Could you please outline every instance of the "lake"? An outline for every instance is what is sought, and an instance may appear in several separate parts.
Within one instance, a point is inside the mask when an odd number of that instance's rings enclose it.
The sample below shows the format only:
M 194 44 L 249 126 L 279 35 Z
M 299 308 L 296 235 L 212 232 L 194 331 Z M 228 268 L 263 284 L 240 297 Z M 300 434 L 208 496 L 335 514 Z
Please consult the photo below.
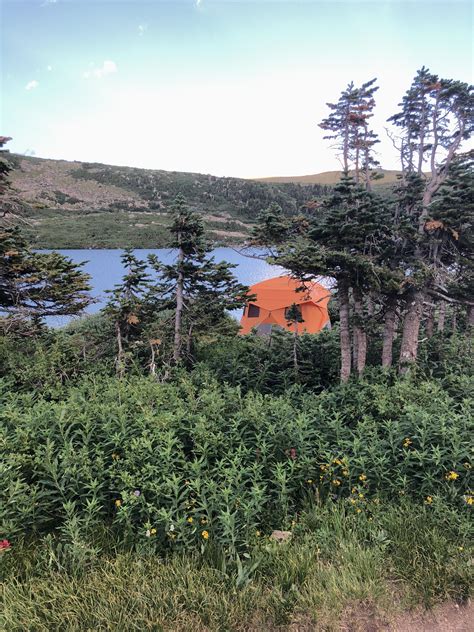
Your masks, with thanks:
M 105 304 L 108 298 L 104 290 L 112 288 L 121 281 L 124 271 L 120 259 L 123 250 L 117 249 L 91 249 L 71 250 L 58 250 L 76 263 L 86 262 L 83 268 L 91 277 L 92 294 L 98 301 L 87 309 L 88 314 L 98 312 Z M 223 247 L 214 249 L 211 254 L 215 257 L 216 261 L 225 261 L 238 265 L 233 272 L 242 284 L 249 285 L 281 274 L 285 271 L 281 267 L 270 265 L 264 261 L 246 256 L 231 248 Z M 171 249 L 138 249 L 133 252 L 139 259 L 145 259 L 148 255 L 154 253 L 163 263 L 170 263 L 174 260 L 175 254 Z M 52 326 L 62 326 L 72 319 L 64 317 L 53 317 L 48 319 L 48 323 Z M 240 320 L 241 310 L 237 310 L 231 315 Z

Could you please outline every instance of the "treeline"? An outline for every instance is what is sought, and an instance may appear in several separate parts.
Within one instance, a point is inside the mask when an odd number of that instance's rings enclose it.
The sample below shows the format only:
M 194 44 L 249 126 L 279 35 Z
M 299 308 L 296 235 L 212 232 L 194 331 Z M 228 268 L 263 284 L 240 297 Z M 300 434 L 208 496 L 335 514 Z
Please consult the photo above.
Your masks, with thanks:
M 302 282 L 319 275 L 330 276 L 335 280 L 339 309 L 341 380 L 346 382 L 354 371 L 361 376 L 365 368 L 369 338 L 382 336 L 383 342 L 380 363 L 385 368 L 393 366 L 393 344 L 397 336 L 401 338 L 398 365 L 403 374 L 416 362 L 420 337 L 431 338 L 435 329 L 443 331 L 448 321 L 453 329 L 460 326 L 470 328 L 474 325 L 473 242 L 472 230 L 473 208 L 473 152 L 461 152 L 462 144 L 473 134 L 473 88 L 463 82 L 440 78 L 422 67 L 403 98 L 399 110 L 389 119 L 395 130 L 390 136 L 400 155 L 401 176 L 392 199 L 375 194 L 372 189 L 372 168 L 377 165 L 373 151 L 379 139 L 369 125 L 375 106 L 375 79 L 357 88 L 351 82 L 336 104 L 328 104 L 331 114 L 319 124 L 338 147 L 344 170 L 343 178 L 313 215 L 288 219 L 280 207 L 272 205 L 261 216 L 254 243 L 270 248 L 273 261 L 290 270 Z

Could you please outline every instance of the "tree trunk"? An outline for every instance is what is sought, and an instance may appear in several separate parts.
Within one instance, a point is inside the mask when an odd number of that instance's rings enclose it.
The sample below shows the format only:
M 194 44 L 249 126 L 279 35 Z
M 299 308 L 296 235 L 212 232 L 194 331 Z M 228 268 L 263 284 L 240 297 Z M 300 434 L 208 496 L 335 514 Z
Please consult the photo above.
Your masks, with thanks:
M 293 359 L 295 374 L 298 374 L 298 368 L 299 370 L 298 363 L 297 349 L 298 331 L 298 324 L 296 321 L 294 324 L 293 351 Z
M 182 335 L 181 333 L 182 327 L 183 298 L 184 286 L 184 277 L 182 269 L 182 266 L 184 255 L 182 248 L 180 248 L 178 254 L 178 259 L 177 263 L 178 273 L 176 288 L 176 307 L 175 320 L 174 335 L 173 356 L 173 360 L 176 365 L 179 362 L 181 357 Z
M 156 357 L 155 349 L 154 345 L 152 341 L 149 342 L 151 353 L 151 358 L 149 367 L 151 375 L 155 376 L 156 372 L 156 366 L 155 355 Z
M 356 326 L 354 327 L 354 331 L 357 342 L 357 359 L 356 366 L 359 377 L 362 375 L 366 365 L 367 349 L 367 335 L 362 323 L 364 318 L 363 307 L 363 301 L 362 294 L 359 288 L 353 288 L 354 305 L 354 309 L 357 322 Z
M 192 334 L 194 326 L 194 323 L 191 323 L 190 328 L 189 326 L 188 332 L 186 346 L 186 353 L 189 359 L 191 357 L 192 343 Z
M 433 336 L 434 328 L 434 308 L 431 304 L 427 309 L 425 328 L 426 335 L 428 339 L 432 337 Z
M 444 331 L 445 324 L 446 310 L 446 303 L 445 301 L 441 301 L 440 303 L 438 315 L 437 330 L 440 333 Z
M 390 300 L 385 313 L 385 318 L 383 336 L 382 359 L 382 367 L 389 368 L 392 366 L 393 356 L 393 343 L 395 335 L 396 321 L 395 300 Z
M 404 317 L 399 366 L 399 371 L 402 375 L 408 373 L 411 367 L 415 365 L 417 357 L 419 338 L 419 331 L 423 306 L 424 294 L 421 290 L 414 291 L 408 302 L 408 308 Z
M 350 336 L 349 313 L 349 287 L 347 281 L 341 280 L 338 284 L 338 297 L 339 305 L 340 329 L 341 370 L 340 377 L 342 383 L 348 382 L 351 372 L 351 343 Z
M 358 341 L 359 343 L 358 335 L 358 331 L 356 327 L 354 327 L 352 333 L 352 365 L 353 367 L 357 367 L 358 359 Z
M 468 333 L 473 334 L 474 332 L 474 305 L 470 305 L 467 309 L 467 321 Z
M 115 324 L 116 337 L 117 341 L 117 347 L 118 349 L 116 361 L 116 371 L 119 378 L 123 377 L 125 369 L 124 364 L 124 355 L 122 341 L 122 335 L 121 331 L 120 324 L 118 321 Z

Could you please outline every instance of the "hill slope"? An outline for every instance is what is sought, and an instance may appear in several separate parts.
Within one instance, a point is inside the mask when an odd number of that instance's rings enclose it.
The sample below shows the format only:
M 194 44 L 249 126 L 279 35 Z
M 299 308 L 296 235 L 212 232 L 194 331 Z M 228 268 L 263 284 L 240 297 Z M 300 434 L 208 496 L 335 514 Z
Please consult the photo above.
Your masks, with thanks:
M 23 203 L 28 221 L 25 231 L 37 248 L 49 248 L 160 247 L 166 245 L 169 205 L 178 193 L 184 194 L 190 206 L 202 213 L 207 227 L 216 243 L 245 240 L 258 213 L 273 201 L 279 203 L 289 214 L 297 212 L 305 203 L 327 192 L 327 187 L 316 184 L 308 186 L 292 183 L 266 183 L 235 178 L 225 178 L 200 174 L 141 169 L 100 164 L 36 158 L 10 154 L 10 158 L 15 166 L 12 176 L 12 183 Z
M 340 179 L 341 175 L 341 171 L 328 171 L 317 174 L 298 176 L 292 176 L 268 177 L 255 179 L 259 182 L 279 184 L 295 184 L 312 185 L 316 184 L 321 185 L 335 185 Z M 373 181 L 374 186 L 392 184 L 397 181 L 397 177 L 401 172 L 394 170 L 380 170 L 376 173 L 382 177 Z

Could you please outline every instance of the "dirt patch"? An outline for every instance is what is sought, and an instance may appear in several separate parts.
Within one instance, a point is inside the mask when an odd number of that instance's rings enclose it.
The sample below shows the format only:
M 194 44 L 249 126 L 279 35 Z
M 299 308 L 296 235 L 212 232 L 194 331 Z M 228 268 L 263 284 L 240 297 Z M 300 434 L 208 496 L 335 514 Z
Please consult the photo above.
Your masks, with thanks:
M 431 610 L 425 610 L 420 608 L 407 612 L 403 612 L 393 617 L 377 613 L 375 609 L 369 605 L 360 604 L 352 607 L 346 611 L 337 629 L 341 632 L 467 632 L 474 632 L 474 609 L 472 601 L 465 605 L 459 605 L 452 602 L 448 602 L 435 607 Z
M 389 628 L 390 632 L 474 632 L 474 607 L 471 601 L 464 605 L 460 605 L 449 602 L 441 605 L 430 611 L 415 611 L 411 613 L 406 613 L 401 615 L 394 620 Z
M 211 232 L 215 235 L 227 237 L 247 238 L 249 237 L 248 233 L 244 233 L 236 231 L 235 231 L 234 231 L 212 230 Z

